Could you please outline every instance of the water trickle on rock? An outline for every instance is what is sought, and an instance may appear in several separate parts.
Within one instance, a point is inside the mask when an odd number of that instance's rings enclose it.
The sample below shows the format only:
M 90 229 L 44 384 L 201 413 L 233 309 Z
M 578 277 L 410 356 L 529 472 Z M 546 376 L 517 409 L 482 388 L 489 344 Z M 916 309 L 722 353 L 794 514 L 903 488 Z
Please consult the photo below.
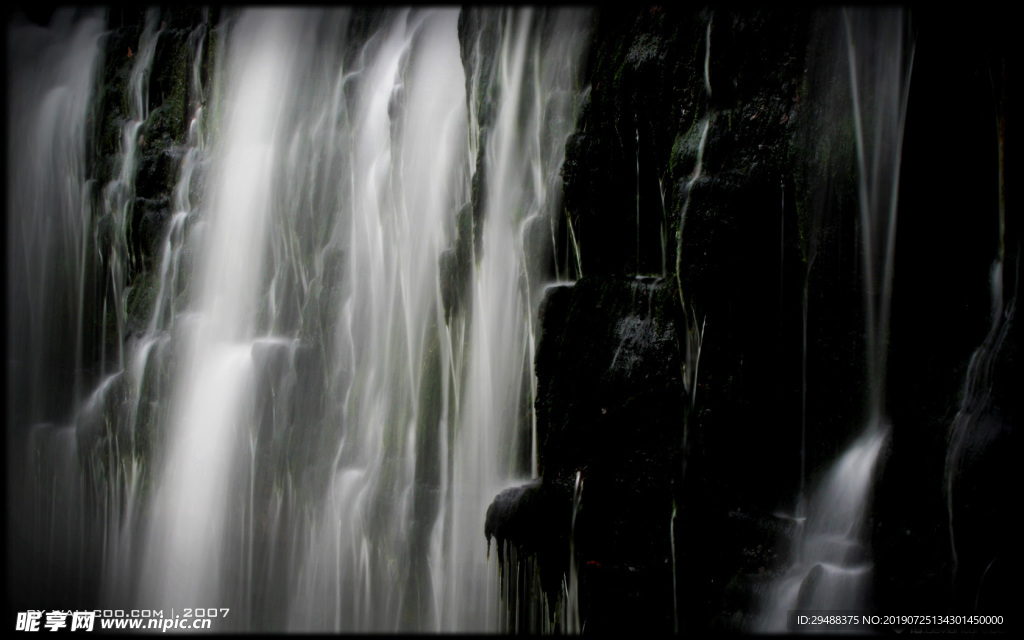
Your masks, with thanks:
M 845 49 L 845 56 L 836 55 L 837 65 L 844 65 L 849 82 L 852 113 L 827 113 L 830 118 L 852 117 L 856 144 L 860 240 L 865 301 L 868 398 L 865 429 L 831 468 L 808 500 L 806 517 L 802 513 L 802 495 L 799 499 L 791 566 L 768 590 L 759 625 L 762 631 L 787 631 L 791 610 L 860 611 L 866 606 L 872 565 L 863 537 L 878 460 L 888 441 L 891 428 L 885 415 L 885 394 L 891 289 L 901 151 L 910 73 L 913 61 L 913 43 L 907 46 L 903 10 L 844 9 L 833 14 L 844 37 L 835 41 Z M 803 315 L 806 326 L 806 290 Z

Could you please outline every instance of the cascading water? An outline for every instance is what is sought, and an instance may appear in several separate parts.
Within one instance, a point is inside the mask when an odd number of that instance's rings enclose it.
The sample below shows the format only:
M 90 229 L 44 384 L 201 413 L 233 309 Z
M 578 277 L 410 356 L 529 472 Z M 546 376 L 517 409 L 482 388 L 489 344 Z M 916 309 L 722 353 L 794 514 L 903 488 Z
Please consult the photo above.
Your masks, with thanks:
M 263 249 L 276 198 L 272 169 L 281 147 L 278 130 L 283 118 L 294 47 L 288 39 L 295 30 L 291 16 L 269 13 L 261 23 L 257 18 L 240 19 L 227 55 L 231 79 L 223 108 L 223 137 L 214 153 L 214 167 L 204 205 L 211 213 L 198 238 L 201 256 L 195 276 L 196 290 L 188 313 L 182 317 L 182 370 L 188 374 L 177 378 L 163 470 L 158 471 L 150 503 L 142 588 L 139 602 L 152 601 L 180 609 L 198 600 L 212 603 L 222 592 L 221 564 L 229 564 L 230 503 L 236 453 L 242 446 L 242 429 L 251 424 L 250 409 L 255 378 L 253 353 L 257 344 Z M 256 41 L 259 47 L 244 48 Z
M 441 461 L 420 459 L 429 450 L 443 456 L 451 348 L 443 329 L 443 313 L 438 292 L 437 263 L 445 241 L 446 220 L 465 197 L 465 100 L 455 32 L 456 13 L 410 14 L 402 11 L 362 47 L 350 68 L 340 69 L 332 102 L 324 106 L 325 121 L 338 100 L 348 98 L 344 124 L 336 131 L 347 157 L 339 158 L 344 188 L 337 203 L 342 213 L 323 253 L 343 251 L 342 288 L 337 324 L 332 323 L 334 354 L 327 354 L 336 406 L 326 411 L 342 424 L 341 438 L 333 443 L 322 507 L 302 516 L 312 521 L 308 534 L 297 530 L 291 536 L 309 536 L 310 543 L 298 560 L 299 593 L 289 612 L 289 627 L 385 630 L 434 628 L 438 621 L 428 561 L 428 543 L 437 515 Z
M 451 530 L 443 539 L 451 549 L 468 548 L 471 554 L 447 553 L 445 575 L 460 577 L 445 584 L 442 629 L 469 628 L 492 630 L 501 628 L 497 594 L 496 566 L 486 567 L 487 544 L 471 514 L 485 512 L 494 496 L 509 485 L 523 483 L 526 468 L 536 475 L 536 427 L 531 410 L 524 410 L 520 388 L 527 387 L 531 405 L 535 389 L 531 365 L 536 350 L 533 321 L 543 293 L 543 275 L 536 262 L 548 254 L 559 203 L 560 180 L 557 173 L 574 117 L 573 90 L 587 14 L 580 11 L 561 11 L 549 16 L 526 10 L 495 16 L 501 45 L 493 61 L 492 87 L 475 86 L 482 96 L 498 94 L 488 134 L 482 145 L 485 188 L 482 243 L 473 284 L 470 334 L 457 375 L 464 390 L 456 421 L 450 494 Z M 493 575 L 483 588 L 464 592 L 469 576 Z M 530 450 L 530 462 L 527 468 L 502 452 Z M 528 436 L 531 441 L 528 449 L 520 443 Z
M 116 322 L 117 361 L 114 366 L 115 373 L 124 369 L 124 345 L 127 270 L 135 259 L 129 250 L 128 236 L 135 196 L 135 180 L 138 169 L 138 150 L 144 139 L 140 132 L 148 119 L 149 105 L 148 83 L 157 44 L 159 11 L 154 7 L 147 11 L 144 27 L 139 39 L 138 52 L 133 54 L 133 62 L 128 81 L 128 104 L 127 117 L 122 129 L 116 177 L 105 186 L 103 196 L 103 212 L 98 224 L 97 235 L 105 238 L 97 242 L 105 245 L 110 282 L 109 294 L 104 300 L 114 311 Z M 101 362 L 101 371 L 106 375 L 105 357 Z
M 48 30 L 16 19 L 8 24 L 8 118 L 6 215 L 7 327 L 7 482 L 10 572 L 30 579 L 22 587 L 35 593 L 44 588 L 56 601 L 75 594 L 92 569 L 78 525 L 88 517 L 77 466 L 73 412 L 90 394 L 88 389 L 100 381 L 97 372 L 84 365 L 100 348 L 96 291 L 102 287 L 101 269 L 95 262 L 95 247 L 91 229 L 93 185 L 87 172 L 87 146 L 94 106 L 91 97 L 101 61 L 102 15 L 94 11 L 75 19 L 72 11 L 57 11 Z
M 769 589 L 760 628 L 765 631 L 787 631 L 793 610 L 846 611 L 865 610 L 871 571 L 870 557 L 862 538 L 876 466 L 889 437 L 890 426 L 885 415 L 885 378 L 898 189 L 903 130 L 914 44 L 907 47 L 903 10 L 843 9 L 840 16 L 846 56 L 841 57 L 848 71 L 857 156 L 859 220 L 866 321 L 867 379 L 867 426 L 824 477 L 809 500 L 806 518 L 798 518 L 791 568 Z
M 72 150 L 52 155 L 73 165 L 41 168 L 16 182 L 40 187 L 47 171 L 68 182 L 68 202 L 40 202 L 12 190 L 8 209 L 56 211 L 68 233 L 40 229 L 38 244 L 67 240 L 70 272 L 34 285 L 12 276 L 14 300 L 39 298 L 43 316 L 54 299 L 82 300 L 86 269 L 92 227 L 100 228 L 108 282 L 118 356 L 80 384 L 96 388 L 83 400 L 67 399 L 80 430 L 62 429 L 49 463 L 61 476 L 35 481 L 36 497 L 77 493 L 88 499 L 66 537 L 44 559 L 56 568 L 68 557 L 97 555 L 98 594 L 81 587 L 76 598 L 91 607 L 230 608 L 216 629 L 366 630 L 500 630 L 496 558 L 488 559 L 482 518 L 494 493 L 536 471 L 536 425 L 523 407 L 533 404 L 534 317 L 553 258 L 564 142 L 574 121 L 586 11 L 480 11 L 498 37 L 460 55 L 459 10 L 392 10 L 367 14 L 340 9 L 319 11 L 249 10 L 230 12 L 216 29 L 216 51 L 205 52 L 206 26 L 191 32 L 190 123 L 167 220 L 151 272 L 125 288 L 132 261 L 128 240 L 141 129 L 149 124 L 147 79 L 160 33 L 157 12 L 150 12 L 135 47 L 122 149 L 98 224 L 90 220 L 82 155 L 93 68 L 102 20 L 98 17 L 54 27 L 51 67 L 80 65 L 39 85 L 23 80 L 35 92 L 75 80 L 74 118 L 56 112 L 22 146 L 36 150 L 43 133 Z M 458 275 L 468 283 L 460 305 L 446 305 L 441 254 L 461 241 L 473 249 Z M 152 286 L 147 323 L 128 332 L 124 301 Z M 46 335 L 67 335 L 66 353 L 81 354 L 82 301 L 70 322 Z M 36 505 L 37 532 L 53 537 L 63 504 Z M 10 424 L 57 422 L 23 403 L 9 417 Z M 36 277 L 50 258 L 40 247 L 15 254 L 44 260 L 22 277 Z M 54 371 L 42 371 L 25 386 L 38 395 L 58 393 L 38 381 Z M 9 362 L 49 362 L 36 349 Z M 29 227 L 8 233 L 9 244 L 29 236 Z M 28 122 L 28 111 L 12 109 L 12 122 Z M 476 208 L 467 228 L 455 214 Z M 203 64 L 210 65 L 212 86 L 203 86 Z M 466 80 L 466 67 L 489 71 Z M 473 173 L 483 188 L 472 196 Z

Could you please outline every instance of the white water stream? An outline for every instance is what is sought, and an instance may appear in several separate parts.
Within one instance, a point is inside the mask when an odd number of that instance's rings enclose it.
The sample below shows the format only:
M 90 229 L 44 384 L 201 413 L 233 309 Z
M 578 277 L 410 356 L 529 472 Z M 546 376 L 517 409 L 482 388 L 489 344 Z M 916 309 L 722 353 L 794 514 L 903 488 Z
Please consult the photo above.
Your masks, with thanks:
M 47 75 L 22 60 L 11 117 L 37 161 L 8 160 L 18 170 L 7 208 L 53 212 L 52 220 L 21 216 L 9 224 L 12 297 L 28 300 L 29 323 L 11 327 L 26 345 L 12 344 L 9 368 L 33 363 L 11 421 L 36 425 L 12 445 L 41 451 L 31 496 L 68 496 L 66 506 L 19 498 L 17 513 L 37 514 L 26 530 L 47 535 L 44 566 L 102 585 L 95 605 L 181 612 L 186 608 L 228 608 L 216 630 L 495 631 L 503 628 L 495 558 L 488 559 L 483 531 L 485 509 L 498 491 L 536 472 L 536 428 L 532 417 L 536 311 L 553 245 L 532 246 L 533 229 L 557 238 L 562 150 L 575 118 L 588 14 L 579 10 L 473 10 L 496 36 L 460 51 L 459 9 L 396 9 L 379 11 L 227 9 L 211 38 L 202 24 L 189 38 L 188 134 L 176 153 L 178 178 L 152 267 L 134 264 L 128 241 L 143 130 L 149 117 L 149 79 L 165 26 L 149 11 L 133 51 L 120 148 L 95 221 L 88 206 L 84 134 L 96 91 L 102 20 L 59 14 L 50 28 L 13 29 L 11 52 L 42 51 Z M 467 282 L 463 303 L 446 318 L 440 256 L 459 241 L 456 216 L 468 204 L 474 172 L 484 171 L 471 232 L 481 240 L 457 276 Z M 90 313 L 115 319 L 99 340 L 118 346 L 110 359 L 101 349 L 99 377 L 83 375 L 83 322 Z M 45 379 L 68 371 L 74 389 L 63 414 L 44 409 Z M 148 321 L 129 331 L 127 299 L 148 295 Z M 47 369 L 47 336 L 78 360 Z M 86 309 L 91 287 L 106 279 L 102 309 Z M 62 566 L 80 557 L 98 576 Z M 92 265 L 90 252 L 104 255 L 104 272 Z M 485 102 L 491 115 L 486 123 L 477 120 Z

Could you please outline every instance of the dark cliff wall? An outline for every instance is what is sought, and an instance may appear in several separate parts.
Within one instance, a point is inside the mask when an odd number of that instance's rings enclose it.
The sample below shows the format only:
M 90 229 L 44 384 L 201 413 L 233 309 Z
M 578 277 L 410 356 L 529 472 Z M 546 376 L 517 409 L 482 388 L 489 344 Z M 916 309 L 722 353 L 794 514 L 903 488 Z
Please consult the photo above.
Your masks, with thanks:
M 580 614 L 589 629 L 626 629 L 687 630 L 748 630 L 767 582 L 787 565 L 793 512 L 801 480 L 801 415 L 806 414 L 806 484 L 809 490 L 865 424 L 867 391 L 863 290 L 857 212 L 856 151 L 852 125 L 823 118 L 846 79 L 834 70 L 835 11 L 650 8 L 601 10 L 595 19 L 587 77 L 590 92 L 566 148 L 563 233 L 578 239 L 582 278 L 573 286 L 552 290 L 541 309 L 542 336 L 536 363 L 542 483 L 530 493 L 548 497 L 503 510 L 517 525 L 509 540 L 557 540 L 558 572 L 566 570 L 573 479 L 579 470 L 585 485 L 573 535 L 580 565 Z M 1019 557 L 1006 536 L 1011 456 L 1019 454 L 1019 401 L 1011 390 L 1021 379 L 1018 328 L 1009 320 L 991 369 L 991 393 L 974 404 L 970 453 L 954 481 L 960 569 L 952 569 L 944 475 L 949 429 L 964 401 L 968 361 L 991 327 L 988 275 L 998 250 L 999 152 L 1015 69 L 1007 67 L 1007 36 L 996 15 L 979 13 L 960 23 L 930 10 L 910 10 L 907 28 L 916 44 L 903 149 L 887 393 L 893 436 L 879 471 L 867 537 L 875 559 L 874 598 L 879 612 L 935 607 L 950 612 L 1000 609 Z M 1020 224 L 1013 211 L 1005 215 L 1005 299 L 1015 291 Z M 704 329 L 693 406 L 683 381 L 687 330 Z M 949 105 L 951 85 L 965 97 L 952 121 L 934 111 Z M 675 612 L 670 520 L 675 507 Z M 680 300 L 694 310 L 688 323 Z M 709 127 L 701 155 L 703 118 Z
M 583 277 L 574 289 L 557 292 L 543 314 L 544 331 L 538 355 L 538 419 L 543 428 L 541 460 L 545 478 L 584 469 L 583 515 L 577 525 L 583 615 L 594 628 L 629 628 L 637 619 L 619 615 L 616 601 L 632 601 L 648 626 L 668 632 L 677 614 L 681 628 L 738 628 L 740 613 L 749 611 L 749 576 L 772 568 L 779 526 L 769 515 L 794 493 L 799 471 L 800 295 L 804 271 L 795 183 L 807 171 L 791 157 L 807 108 L 803 75 L 810 19 L 806 12 L 722 11 L 646 7 L 637 11 L 602 11 L 596 25 L 590 65 L 590 95 L 568 147 L 565 168 L 565 207 L 579 238 Z M 703 330 L 692 405 L 683 383 L 687 327 L 679 289 L 692 312 L 690 330 Z M 672 550 L 669 535 L 673 506 L 678 612 L 673 614 Z M 637 309 L 608 302 L 624 295 L 643 300 Z M 567 319 L 558 318 L 557 307 L 570 309 Z M 633 277 L 653 276 L 646 284 Z

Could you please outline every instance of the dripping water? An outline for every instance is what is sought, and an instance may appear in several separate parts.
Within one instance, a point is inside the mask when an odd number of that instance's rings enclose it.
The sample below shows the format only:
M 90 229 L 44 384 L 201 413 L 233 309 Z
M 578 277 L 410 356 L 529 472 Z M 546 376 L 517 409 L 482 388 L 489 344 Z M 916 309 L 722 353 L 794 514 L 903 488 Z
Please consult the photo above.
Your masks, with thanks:
M 579 602 L 578 560 L 575 544 L 575 530 L 577 517 L 581 507 L 583 488 L 583 479 L 581 471 L 577 471 L 574 484 L 571 523 L 570 525 L 568 575 L 563 582 L 563 595 L 564 603 L 562 611 L 561 629 L 563 633 L 572 634 L 581 634 L 585 627 L 581 624 Z
M 695 165 L 685 188 L 684 202 L 681 208 L 677 239 L 676 266 L 675 270 L 681 305 L 685 322 L 686 344 L 684 351 L 684 363 L 683 380 L 685 388 L 690 397 L 690 405 L 695 404 L 696 388 L 696 375 L 704 327 L 697 328 L 695 309 L 684 298 L 682 280 L 683 233 L 693 187 L 702 177 L 703 157 L 713 114 L 710 105 L 711 92 L 710 79 L 711 32 L 713 19 L 713 13 L 709 18 L 706 29 L 705 50 L 705 84 L 707 103 L 706 112 L 700 123 L 701 132 L 697 150 Z M 686 450 L 685 435 L 683 449 Z
M 636 227 L 635 238 L 635 265 L 634 276 L 639 277 L 640 273 L 640 152 L 639 129 L 637 122 L 637 116 L 634 112 L 635 132 L 635 162 L 636 166 L 635 201 L 635 223 Z
M 852 116 L 855 129 L 858 176 L 859 225 L 865 299 L 868 390 L 866 428 L 838 460 L 809 498 L 806 519 L 798 518 L 791 568 L 769 589 L 760 629 L 777 632 L 787 630 L 789 610 L 858 610 L 866 606 L 872 566 L 862 537 L 876 465 L 891 431 L 885 415 L 884 391 L 896 213 L 903 129 L 914 45 L 905 55 L 904 17 L 901 10 L 844 9 L 842 13 L 846 65 L 850 84 Z M 804 396 L 806 392 L 806 281 L 804 297 Z M 806 426 L 802 424 L 802 444 L 804 448 Z
M 697 373 L 706 323 L 706 318 L 698 325 L 695 306 L 686 300 L 682 283 L 683 234 L 693 188 L 702 176 L 704 151 L 714 113 L 711 107 L 710 60 L 711 52 L 711 35 L 714 15 L 713 11 L 709 16 L 705 36 L 704 82 L 705 88 L 705 113 L 699 124 L 701 132 L 697 147 L 694 168 L 685 186 L 677 233 L 675 275 L 684 325 L 684 344 L 682 348 L 682 380 L 688 399 L 683 415 L 683 432 L 681 442 L 682 459 L 679 480 L 685 482 L 690 447 L 689 418 L 696 405 Z M 672 538 L 673 612 L 674 630 L 679 631 L 678 602 L 676 587 L 676 575 L 677 571 L 674 536 L 676 515 L 675 504 L 670 519 L 670 533 Z

